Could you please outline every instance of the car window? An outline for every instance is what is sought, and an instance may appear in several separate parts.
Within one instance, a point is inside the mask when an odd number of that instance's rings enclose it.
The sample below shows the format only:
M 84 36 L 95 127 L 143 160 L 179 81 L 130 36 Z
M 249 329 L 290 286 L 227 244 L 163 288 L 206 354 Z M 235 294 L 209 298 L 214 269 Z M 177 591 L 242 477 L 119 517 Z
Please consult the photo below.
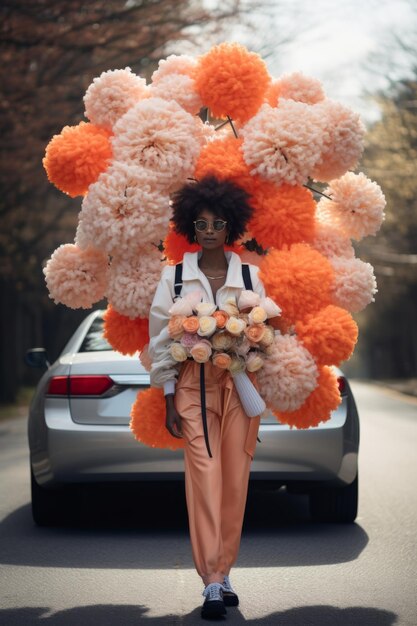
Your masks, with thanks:
M 103 336 L 103 330 L 104 322 L 102 317 L 96 317 L 93 321 L 79 349 L 79 352 L 105 351 L 112 350 L 112 348 L 105 338 Z

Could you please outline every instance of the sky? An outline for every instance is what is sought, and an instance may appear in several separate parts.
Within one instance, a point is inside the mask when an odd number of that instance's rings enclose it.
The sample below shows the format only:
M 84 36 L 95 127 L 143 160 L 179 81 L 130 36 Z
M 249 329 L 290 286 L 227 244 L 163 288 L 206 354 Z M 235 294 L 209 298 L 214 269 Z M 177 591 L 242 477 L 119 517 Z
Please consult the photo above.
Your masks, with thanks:
M 410 63 L 393 39 L 395 35 L 410 41 L 414 35 L 417 50 L 417 0 L 275 0 L 270 2 L 269 14 L 266 18 L 261 10 L 251 12 L 250 21 L 257 26 L 251 31 L 239 25 L 232 30 L 229 39 L 239 41 L 260 52 L 266 61 L 270 72 L 274 77 L 293 71 L 300 71 L 322 81 L 327 95 L 349 106 L 360 113 L 365 122 L 371 122 L 379 117 L 379 108 L 365 93 L 387 88 L 386 71 L 392 59 L 401 66 L 400 75 Z

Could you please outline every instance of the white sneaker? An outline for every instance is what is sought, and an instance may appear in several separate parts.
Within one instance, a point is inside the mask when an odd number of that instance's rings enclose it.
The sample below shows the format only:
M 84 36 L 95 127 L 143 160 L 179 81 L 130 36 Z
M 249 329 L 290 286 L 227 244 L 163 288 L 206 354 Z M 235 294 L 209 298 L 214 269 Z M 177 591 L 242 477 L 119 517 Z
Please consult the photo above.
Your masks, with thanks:
M 226 610 L 223 595 L 223 585 L 220 583 L 210 583 L 205 588 L 202 594 L 205 598 L 205 600 L 201 610 L 201 617 L 204 619 L 216 619 L 226 614 Z
M 231 585 L 229 577 L 225 574 L 224 579 L 222 586 L 223 588 L 223 598 L 225 606 L 239 606 L 239 600 L 238 596 Z

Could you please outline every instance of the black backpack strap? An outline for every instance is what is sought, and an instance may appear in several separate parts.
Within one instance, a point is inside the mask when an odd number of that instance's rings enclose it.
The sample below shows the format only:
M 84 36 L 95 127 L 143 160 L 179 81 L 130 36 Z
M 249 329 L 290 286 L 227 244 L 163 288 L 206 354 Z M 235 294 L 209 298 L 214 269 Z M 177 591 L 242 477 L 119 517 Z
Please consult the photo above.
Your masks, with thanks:
M 181 263 L 177 263 L 179 264 L 176 264 L 175 272 L 174 287 L 174 292 L 175 294 L 174 299 L 178 298 L 180 296 L 182 289 L 183 284 L 182 280 L 182 276 L 183 264 Z
M 246 290 L 253 290 L 253 287 L 250 273 L 250 269 L 248 264 L 242 264 L 242 275 Z

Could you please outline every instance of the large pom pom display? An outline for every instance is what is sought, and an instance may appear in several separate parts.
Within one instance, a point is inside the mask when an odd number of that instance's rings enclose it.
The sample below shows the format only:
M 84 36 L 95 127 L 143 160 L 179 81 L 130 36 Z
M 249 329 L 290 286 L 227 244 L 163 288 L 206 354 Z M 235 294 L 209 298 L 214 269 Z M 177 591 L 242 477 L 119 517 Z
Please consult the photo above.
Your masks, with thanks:
M 104 321 L 103 336 L 115 350 L 124 354 L 132 355 L 137 351 L 141 351 L 149 341 L 149 324 L 148 319 L 140 318 L 132 319 L 126 316 L 120 314 L 109 305 L 103 317 Z
M 45 276 L 50 298 L 56 303 L 61 303 L 72 309 L 82 308 L 87 309 L 104 297 L 108 281 L 108 256 L 101 251 L 91 247 L 84 250 L 73 244 L 64 244 L 55 250 L 43 271 Z
M 327 257 L 337 256 L 349 258 L 353 258 L 355 253 L 353 246 L 349 238 L 344 235 L 340 230 L 330 222 L 322 221 L 321 217 L 316 215 L 318 218 L 315 224 L 315 232 L 314 237 L 310 242 L 313 247 L 322 254 Z
M 358 115 L 345 106 L 331 100 L 327 99 L 314 106 L 319 114 L 324 125 L 321 141 L 321 154 L 319 159 L 311 173 L 311 177 L 317 180 L 326 182 L 341 176 L 349 170 L 355 168 L 363 152 L 365 128 Z
M 341 402 L 341 398 L 337 378 L 330 367 L 324 366 L 319 369 L 318 385 L 300 408 L 290 412 L 276 411 L 275 414 L 279 421 L 299 429 L 304 429 L 318 426 L 321 422 L 325 422 L 330 419 L 332 411 L 336 410 Z
M 238 122 L 243 123 L 250 119 L 257 111 L 262 104 L 270 79 L 265 63 L 259 55 L 249 51 L 242 45 L 235 43 L 224 43 L 214 47 L 206 54 L 200 57 L 195 75 L 196 87 L 205 105 L 209 107 L 214 116 L 221 118 L 229 116 Z
M 159 243 L 160 233 L 167 231 L 169 220 L 169 196 L 156 190 L 144 183 L 140 169 L 117 161 L 108 171 L 100 175 L 99 180 L 92 186 L 83 201 L 77 232 L 77 243 L 82 247 L 91 244 L 106 251 L 109 255 L 136 256 L 146 243 Z
M 272 80 L 261 57 L 237 43 L 222 43 L 197 58 L 186 55 L 172 55 L 160 60 L 149 82 L 127 68 L 106 71 L 92 81 L 84 97 L 86 121 L 65 129 L 48 144 L 43 162 L 50 181 L 69 196 L 84 195 L 74 243 L 58 247 L 43 269 L 51 298 L 72 308 L 88 308 L 105 297 L 108 304 L 103 333 L 114 349 L 124 354 L 140 353 L 141 364 L 150 371 L 148 323 L 149 311 L 164 265 L 182 262 L 184 253 L 198 251 L 192 220 L 187 220 L 187 211 L 206 209 L 207 201 L 192 199 L 195 182 L 217 187 L 234 182 L 242 196 L 232 212 L 218 203 L 219 214 L 227 220 L 228 237 L 234 244 L 224 248 L 239 254 L 243 261 L 256 265 L 267 294 L 282 312 L 269 320 L 276 333 L 274 345 L 266 347 L 264 367 L 258 373 L 264 398 L 285 423 L 305 429 L 326 420 L 340 401 L 336 378 L 330 368 L 349 358 L 357 340 L 357 326 L 351 316 L 372 302 L 377 289 L 372 265 L 356 258 L 352 240 L 376 234 L 384 218 L 385 197 L 378 185 L 361 173 L 353 173 L 363 151 L 365 128 L 356 112 L 326 97 L 321 81 L 298 72 L 286 73 Z M 132 416 L 132 424 L 138 415 L 138 439 L 151 446 L 182 447 L 182 441 L 174 440 L 165 429 L 163 391 L 153 389 L 139 395 Z M 315 202 L 313 178 L 328 184 L 319 203 Z M 178 197 L 188 197 L 190 204 L 185 207 L 179 220 Z
M 165 426 L 165 419 L 166 411 L 164 394 L 162 389 L 151 388 L 144 391 L 140 391 L 135 402 L 132 407 L 129 426 L 136 440 L 150 447 L 167 448 L 173 450 L 184 448 L 184 439 L 176 438 L 171 435 Z
M 82 122 L 76 126 L 65 126 L 59 135 L 55 135 L 49 143 L 46 149 L 45 156 L 42 161 L 49 180 L 60 190 L 72 197 L 85 194 L 92 183 L 96 181 L 100 173 L 106 170 L 112 157 L 112 149 L 110 141 L 110 133 L 104 129 L 88 123 Z
M 318 371 L 314 359 L 305 347 L 299 342 L 295 336 L 287 335 L 277 335 L 262 368 L 258 372 L 259 391 L 269 407 L 274 410 L 290 411 L 299 408 L 317 385 Z
M 95 78 L 84 96 L 85 114 L 88 119 L 95 124 L 111 130 L 117 120 L 129 110 L 133 106 L 142 99 L 148 97 L 148 88 L 146 84 L 146 80 L 134 74 L 128 66 L 125 69 L 104 71 L 99 77 Z
M 338 306 L 342 307 L 352 312 L 358 312 L 364 309 L 367 305 L 375 300 L 374 295 L 377 291 L 377 285 L 372 265 L 357 258 L 348 258 L 333 257 L 329 259 L 333 267 L 335 276 L 332 294 L 332 302 Z
M 282 316 L 292 324 L 305 315 L 316 312 L 321 308 L 332 303 L 331 299 L 334 282 L 334 272 L 331 264 L 324 256 L 306 244 L 293 244 L 289 249 L 277 250 L 271 250 L 261 263 L 259 276 L 263 283 L 267 293 L 282 308 Z
M 325 220 L 330 221 L 342 230 L 345 235 L 358 241 L 367 235 L 375 235 L 380 228 L 384 218 L 385 198 L 379 185 L 368 178 L 362 173 L 356 174 L 349 172 L 340 178 L 332 181 L 325 191 L 326 195 L 330 195 L 331 199 L 323 197 L 318 204 L 318 215 Z
M 162 268 L 161 255 L 158 249 L 149 246 L 134 258 L 115 257 L 112 261 L 109 273 L 109 282 L 106 294 L 109 302 L 117 312 L 133 319 L 139 317 L 148 317 L 150 308 Z
M 340 365 L 341 362 L 348 359 L 352 353 L 358 337 L 358 328 L 356 323 L 348 312 L 344 309 L 333 305 L 329 305 L 313 315 L 308 316 L 303 320 L 298 321 L 295 325 L 295 330 L 299 339 L 302 343 L 313 356 L 316 362 L 320 365 Z
M 321 149 L 322 123 L 314 108 L 302 103 L 289 100 L 283 100 L 278 108 L 273 108 L 267 104 L 263 105 L 260 111 L 241 130 L 244 140 L 242 148 L 245 161 L 249 166 L 252 174 L 258 174 L 264 178 L 278 185 L 285 182 L 292 185 L 306 183 L 313 169 L 320 157 Z
M 279 99 L 290 99 L 299 102 L 312 105 L 324 100 L 325 96 L 323 86 L 319 80 L 309 77 L 300 72 L 295 72 L 283 75 L 278 79 L 272 82 L 266 94 L 266 99 L 271 106 L 279 106 Z
M 316 204 L 310 191 L 302 187 L 283 184 L 277 187 L 271 183 L 264 182 L 255 187 L 250 202 L 255 209 L 253 217 L 249 224 L 249 229 L 257 242 L 265 248 L 272 246 L 278 248 L 298 242 L 309 241 L 314 237 L 315 227 L 315 216 Z
M 201 147 L 201 137 L 197 132 L 193 117 L 174 101 L 168 101 L 161 98 L 150 98 L 139 103 L 129 110 L 116 124 L 114 128 L 113 147 L 115 159 L 134 165 L 141 169 L 149 182 L 153 181 L 156 186 L 171 191 L 184 182 L 187 177 L 192 175 Z

